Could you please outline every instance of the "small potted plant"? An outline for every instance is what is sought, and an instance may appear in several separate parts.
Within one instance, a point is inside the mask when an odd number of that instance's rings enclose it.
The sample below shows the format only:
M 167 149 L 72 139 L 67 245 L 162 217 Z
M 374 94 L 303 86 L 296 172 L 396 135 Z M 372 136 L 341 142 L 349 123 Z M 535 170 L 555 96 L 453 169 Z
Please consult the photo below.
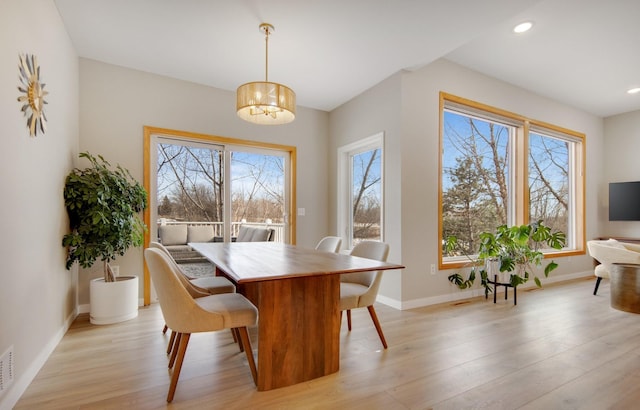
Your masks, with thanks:
M 74 168 L 66 178 L 64 189 L 64 198 L 69 220 L 69 233 L 63 236 L 62 244 L 68 250 L 65 268 L 70 269 L 76 261 L 83 268 L 90 268 L 97 259 L 103 261 L 103 278 L 92 280 L 90 285 L 91 323 L 104 324 L 127 320 L 137 316 L 138 298 L 138 276 L 115 277 L 109 263 L 119 255 L 123 255 L 131 246 L 142 246 L 146 227 L 138 214 L 147 207 L 147 192 L 131 175 L 129 171 L 118 165 L 114 168 L 101 156 L 96 157 L 86 152 L 78 155 L 90 161 L 90 166 L 84 169 Z
M 541 221 L 529 224 L 509 227 L 505 225 L 499 226 L 494 233 L 490 232 L 484 232 L 479 235 L 480 243 L 478 255 L 473 257 L 465 254 L 469 260 L 471 266 L 471 270 L 466 278 L 457 272 L 448 276 L 449 281 L 463 290 L 473 286 L 478 272 L 481 279 L 481 284 L 485 289 L 485 295 L 492 291 L 490 281 L 495 281 L 494 274 L 499 278 L 499 282 L 508 284 L 514 288 L 521 284 L 526 283 L 532 275 L 537 286 L 541 288 L 541 281 L 533 272 L 533 267 L 539 267 L 543 265 L 544 254 L 540 250 L 543 246 L 553 249 L 560 249 L 565 246 L 566 236 L 562 231 L 553 231 Z M 450 255 L 455 254 L 458 247 L 457 238 L 453 236 L 446 239 L 445 245 L 446 253 Z M 558 267 L 557 263 L 551 261 L 544 266 L 545 278 Z M 504 272 L 507 277 L 500 277 Z

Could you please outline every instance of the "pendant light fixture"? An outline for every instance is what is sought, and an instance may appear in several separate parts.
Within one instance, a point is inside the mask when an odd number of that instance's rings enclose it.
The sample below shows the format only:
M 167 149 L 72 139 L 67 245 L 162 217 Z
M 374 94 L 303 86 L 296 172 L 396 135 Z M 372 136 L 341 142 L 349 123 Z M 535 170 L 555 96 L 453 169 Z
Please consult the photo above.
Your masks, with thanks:
M 266 50 L 265 67 L 265 81 L 251 82 L 239 86 L 237 90 L 237 115 L 242 119 L 256 124 L 267 125 L 276 125 L 289 123 L 295 119 L 296 107 L 296 97 L 294 91 L 284 85 L 268 81 L 268 47 L 269 35 L 275 31 L 273 25 L 266 23 L 262 23 L 259 27 L 260 31 L 265 34 L 265 46 Z

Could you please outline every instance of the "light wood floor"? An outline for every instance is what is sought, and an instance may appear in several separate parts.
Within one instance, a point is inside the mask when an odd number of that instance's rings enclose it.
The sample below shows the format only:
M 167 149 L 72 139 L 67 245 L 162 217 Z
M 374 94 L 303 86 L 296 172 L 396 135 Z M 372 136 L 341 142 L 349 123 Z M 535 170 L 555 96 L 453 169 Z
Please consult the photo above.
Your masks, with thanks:
M 168 406 L 165 401 L 170 377 L 165 353 L 168 336 L 161 335 L 163 320 L 158 306 L 140 309 L 139 318 L 117 325 L 91 326 L 86 317 L 79 317 L 14 409 L 152 409 L 169 407 L 178 409 L 428 409 L 484 408 L 489 409 L 623 409 L 640 408 L 640 316 L 609 308 L 609 283 L 604 280 L 598 296 L 592 296 L 594 279 L 583 279 L 518 293 L 518 306 L 499 297 L 496 305 L 485 298 L 400 312 L 382 305 L 376 306 L 389 346 L 388 351 L 383 351 L 365 308 L 354 312 L 354 330 L 348 335 L 345 319 L 341 335 L 341 370 L 336 374 L 290 387 L 264 392 L 256 392 L 243 352 L 239 352 L 228 331 L 192 336 L 174 401 Z

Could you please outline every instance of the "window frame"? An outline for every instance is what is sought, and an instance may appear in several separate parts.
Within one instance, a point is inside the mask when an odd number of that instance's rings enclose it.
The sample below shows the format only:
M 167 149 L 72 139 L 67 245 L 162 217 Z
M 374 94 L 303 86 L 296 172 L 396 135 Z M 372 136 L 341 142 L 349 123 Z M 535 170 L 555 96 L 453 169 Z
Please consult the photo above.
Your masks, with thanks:
M 466 257 L 445 257 L 442 250 L 443 236 L 443 168 L 445 111 L 450 111 L 463 115 L 476 117 L 483 120 L 496 122 L 515 127 L 515 134 L 510 152 L 511 158 L 509 183 L 513 184 L 510 195 L 508 224 L 519 225 L 529 223 L 529 149 L 529 133 L 532 132 L 557 138 L 571 142 L 570 157 L 570 190 L 569 199 L 570 205 L 567 238 L 567 246 L 561 250 L 542 250 L 546 257 L 584 255 L 586 247 L 585 182 L 586 139 L 584 134 L 542 121 L 528 118 L 524 116 L 440 91 L 439 118 L 440 122 L 439 127 L 438 216 L 438 253 L 439 269 L 457 269 L 465 266 L 468 261 Z
M 380 209 L 380 240 L 384 242 L 385 234 L 384 219 L 385 187 L 385 169 L 384 162 L 385 158 L 384 147 L 384 133 L 382 132 L 373 135 L 345 145 L 338 148 L 337 193 L 337 228 L 338 236 L 342 237 L 343 241 L 343 248 L 350 251 L 353 247 L 353 228 L 352 201 L 352 158 L 356 155 L 368 151 L 376 149 L 380 149 L 381 194 Z
M 143 126 L 143 184 L 149 195 L 155 195 L 155 189 L 152 185 L 151 177 L 152 173 L 151 168 L 155 166 L 156 157 L 154 137 L 187 141 L 191 144 L 196 144 L 200 143 L 225 147 L 225 156 L 228 156 L 231 149 L 236 148 L 250 152 L 274 151 L 289 156 L 288 161 L 290 169 L 288 178 L 284 181 L 287 192 L 285 196 L 289 211 L 285 216 L 288 229 L 285 235 L 285 242 L 296 245 L 296 209 L 297 154 L 297 150 L 295 146 L 275 144 L 183 131 L 149 126 Z M 144 267 L 144 306 L 149 305 L 151 300 L 150 275 L 145 262 Z M 155 219 L 155 211 L 151 205 L 144 210 L 144 223 L 151 228 L 151 221 Z M 146 229 L 144 237 L 144 248 L 148 247 L 151 240 L 152 229 Z M 225 180 L 230 180 L 230 167 L 225 167 Z M 225 202 L 229 202 L 230 194 L 229 190 L 229 198 L 225 197 Z

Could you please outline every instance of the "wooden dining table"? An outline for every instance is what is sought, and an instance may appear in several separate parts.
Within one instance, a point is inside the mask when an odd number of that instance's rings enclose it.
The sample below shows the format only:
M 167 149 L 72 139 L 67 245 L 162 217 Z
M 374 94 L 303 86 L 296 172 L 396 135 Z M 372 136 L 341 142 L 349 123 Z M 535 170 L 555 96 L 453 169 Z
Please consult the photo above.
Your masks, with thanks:
M 237 291 L 247 297 L 259 310 L 258 338 L 258 369 L 257 390 L 262 391 L 288 386 L 334 373 L 339 370 L 340 332 L 341 313 L 339 309 L 340 291 L 340 275 L 357 272 L 402 269 L 402 265 L 336 253 L 331 253 L 275 242 L 250 242 L 218 243 L 189 243 L 189 245 L 216 266 L 216 275 L 225 276 L 236 284 Z

